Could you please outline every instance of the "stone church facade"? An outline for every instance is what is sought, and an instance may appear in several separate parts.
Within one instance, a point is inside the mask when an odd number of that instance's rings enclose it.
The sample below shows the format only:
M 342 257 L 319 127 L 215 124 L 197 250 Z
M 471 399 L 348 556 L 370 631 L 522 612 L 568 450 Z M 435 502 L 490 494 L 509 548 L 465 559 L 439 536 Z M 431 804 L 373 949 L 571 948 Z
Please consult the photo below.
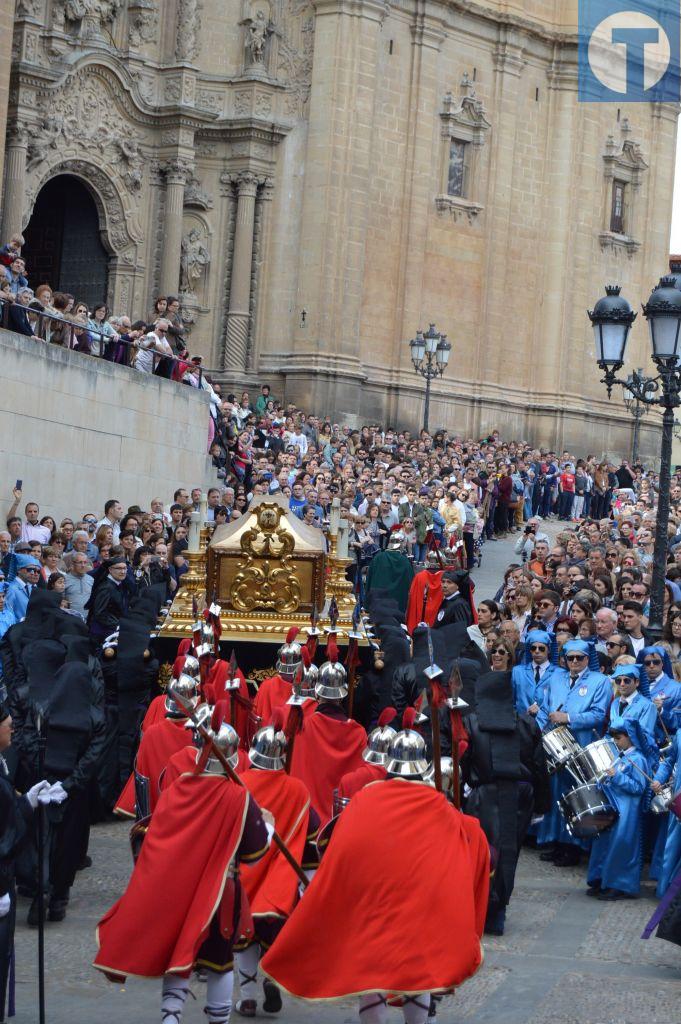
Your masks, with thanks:
M 588 446 L 626 454 L 632 425 L 619 402 L 609 406 L 593 360 L 593 340 L 585 312 L 613 279 L 636 307 L 667 267 L 677 113 L 673 105 L 577 103 L 577 39 L 570 6 L 554 0 L 447 0 L 17 0 L 9 81 L 0 82 L 0 99 L 8 95 L 2 232 L 27 231 L 27 257 L 37 266 L 54 267 L 55 228 L 40 231 L 47 203 L 55 217 L 60 195 L 73 195 L 58 231 L 83 255 L 83 288 L 88 284 L 90 240 L 74 235 L 80 200 L 90 205 L 103 267 L 102 292 L 114 310 L 146 317 L 156 294 L 180 294 L 192 347 L 221 378 L 238 385 L 268 380 L 275 394 L 340 418 L 418 426 L 425 384 L 411 366 L 407 340 L 433 320 L 452 342 L 450 366 L 434 385 L 430 426 L 446 423 L 473 435 L 493 429 L 552 445 Z M 647 366 L 647 331 L 639 316 L 631 344 L 631 366 Z M 654 425 L 644 427 L 643 450 L 654 443 Z

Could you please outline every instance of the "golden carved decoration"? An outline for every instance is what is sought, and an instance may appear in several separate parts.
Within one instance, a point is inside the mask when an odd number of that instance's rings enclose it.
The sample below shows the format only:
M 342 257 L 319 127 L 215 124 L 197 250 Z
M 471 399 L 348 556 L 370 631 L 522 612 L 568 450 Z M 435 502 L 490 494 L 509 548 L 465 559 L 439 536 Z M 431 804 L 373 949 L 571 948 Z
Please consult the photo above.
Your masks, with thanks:
M 160 666 L 158 678 L 158 685 L 162 692 L 166 690 L 172 677 L 172 666 L 169 662 L 165 662 Z
M 295 538 L 279 523 L 284 513 L 280 504 L 265 502 L 257 508 L 256 525 L 245 531 L 240 540 L 240 547 L 245 558 L 238 563 L 238 570 L 230 589 L 230 603 L 238 611 L 249 612 L 256 608 L 271 608 L 281 614 L 295 612 L 301 601 L 301 589 L 292 555 L 295 548 Z M 271 564 L 270 559 L 275 560 L 275 568 Z

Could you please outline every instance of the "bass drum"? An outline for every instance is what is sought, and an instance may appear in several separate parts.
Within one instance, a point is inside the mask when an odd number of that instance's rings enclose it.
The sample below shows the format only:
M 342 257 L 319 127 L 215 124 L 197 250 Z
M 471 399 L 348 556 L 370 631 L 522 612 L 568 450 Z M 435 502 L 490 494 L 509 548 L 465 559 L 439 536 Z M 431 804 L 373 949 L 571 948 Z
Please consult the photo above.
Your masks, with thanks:
M 562 795 L 558 803 L 559 809 L 565 818 L 567 830 L 574 836 L 580 838 L 591 838 L 607 830 L 616 822 L 618 815 L 616 808 L 611 804 L 603 792 L 595 784 L 586 784 L 575 788 Z

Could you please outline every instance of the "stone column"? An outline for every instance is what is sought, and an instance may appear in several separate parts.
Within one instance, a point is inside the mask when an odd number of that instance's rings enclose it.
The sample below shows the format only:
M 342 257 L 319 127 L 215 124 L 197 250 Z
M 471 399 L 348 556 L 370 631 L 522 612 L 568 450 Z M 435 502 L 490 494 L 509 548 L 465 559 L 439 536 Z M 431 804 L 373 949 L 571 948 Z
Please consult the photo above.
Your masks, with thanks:
M 252 321 L 250 325 L 249 369 L 256 369 L 263 330 L 263 284 L 269 264 L 270 234 L 270 220 L 274 189 L 273 178 L 265 177 L 262 181 L 257 200 L 255 224 L 256 228 L 254 239 L 254 268 L 251 301 Z
M 2 237 L 6 242 L 14 234 L 21 232 L 23 225 L 23 214 L 25 195 L 27 148 L 28 144 L 28 131 L 25 125 L 14 124 L 11 128 L 8 135 L 5 162 L 6 167 L 4 211 L 2 229 Z
M 166 199 L 164 221 L 164 237 L 161 263 L 160 282 L 161 294 L 177 294 L 179 285 L 183 213 L 184 190 L 190 166 L 183 160 L 172 160 L 163 165 L 166 181 Z
M 250 301 L 256 196 L 258 187 L 258 178 L 252 172 L 242 172 L 235 176 L 234 180 L 237 186 L 238 194 L 229 303 L 227 322 L 226 368 L 242 373 L 246 367 L 247 346 L 250 318 Z

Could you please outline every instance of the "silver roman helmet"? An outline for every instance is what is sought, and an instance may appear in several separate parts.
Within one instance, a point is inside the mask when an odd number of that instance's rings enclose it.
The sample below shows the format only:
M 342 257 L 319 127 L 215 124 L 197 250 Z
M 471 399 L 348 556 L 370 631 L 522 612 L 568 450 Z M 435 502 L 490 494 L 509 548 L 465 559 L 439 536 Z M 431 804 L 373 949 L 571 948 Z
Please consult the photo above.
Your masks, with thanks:
M 238 762 L 238 755 L 239 737 L 235 730 L 229 723 L 229 706 L 227 701 L 220 701 L 215 706 L 211 720 L 209 732 L 213 740 L 232 768 L 236 769 Z M 204 774 L 222 775 L 226 774 L 224 767 L 215 755 L 211 747 L 204 769 Z
M 442 790 L 447 797 L 452 798 L 454 791 L 454 769 L 453 758 L 444 756 L 440 759 L 441 766 Z M 435 777 L 434 762 L 429 765 L 424 775 L 424 781 L 435 788 Z
M 199 732 L 199 727 L 202 726 L 207 729 L 210 729 L 210 724 L 214 708 L 208 704 L 200 704 L 196 709 L 194 715 L 194 720 L 188 719 L 184 726 L 184 728 L 192 731 L 192 742 L 195 747 L 201 749 L 203 745 L 203 739 Z
M 406 778 L 422 779 L 428 768 L 428 761 L 426 755 L 426 745 L 422 736 L 412 728 L 417 715 L 415 708 L 408 707 L 405 711 L 403 717 L 403 730 L 397 733 L 390 745 L 386 767 L 388 775 Z
M 186 718 L 186 711 L 173 699 L 173 691 L 194 709 L 198 705 L 200 698 L 198 680 L 182 672 L 177 680 L 171 682 L 165 701 L 166 717 L 177 718 Z
M 397 734 L 395 729 L 390 726 L 397 713 L 393 707 L 387 707 L 380 713 L 377 724 L 368 737 L 367 745 L 363 752 L 363 759 L 370 764 L 383 765 L 387 763 L 390 746 Z
M 295 640 L 299 632 L 298 627 L 291 627 L 286 636 L 285 642 L 279 650 L 276 669 L 280 676 L 291 683 L 302 663 L 302 659 L 301 644 Z
M 198 659 L 193 655 L 187 654 L 184 659 L 184 663 L 182 671 L 186 674 L 194 678 L 198 678 L 200 671 Z
M 301 697 L 306 698 L 315 698 L 315 688 L 319 679 L 319 668 L 312 662 L 309 650 L 307 646 L 303 646 L 302 650 L 303 670 L 303 676 L 300 685 L 299 692 Z
M 249 759 L 253 766 L 259 769 L 273 771 L 282 770 L 285 766 L 285 761 L 288 744 L 286 736 L 283 730 L 284 722 L 284 715 L 282 709 L 278 707 L 273 710 L 270 724 L 257 732 L 253 738 L 249 752 Z
M 328 659 L 319 670 L 319 677 L 315 687 L 315 694 L 318 700 L 339 701 L 346 697 L 348 693 L 347 674 L 345 668 L 338 660 L 339 654 L 335 636 L 332 632 L 327 643 L 327 655 Z

